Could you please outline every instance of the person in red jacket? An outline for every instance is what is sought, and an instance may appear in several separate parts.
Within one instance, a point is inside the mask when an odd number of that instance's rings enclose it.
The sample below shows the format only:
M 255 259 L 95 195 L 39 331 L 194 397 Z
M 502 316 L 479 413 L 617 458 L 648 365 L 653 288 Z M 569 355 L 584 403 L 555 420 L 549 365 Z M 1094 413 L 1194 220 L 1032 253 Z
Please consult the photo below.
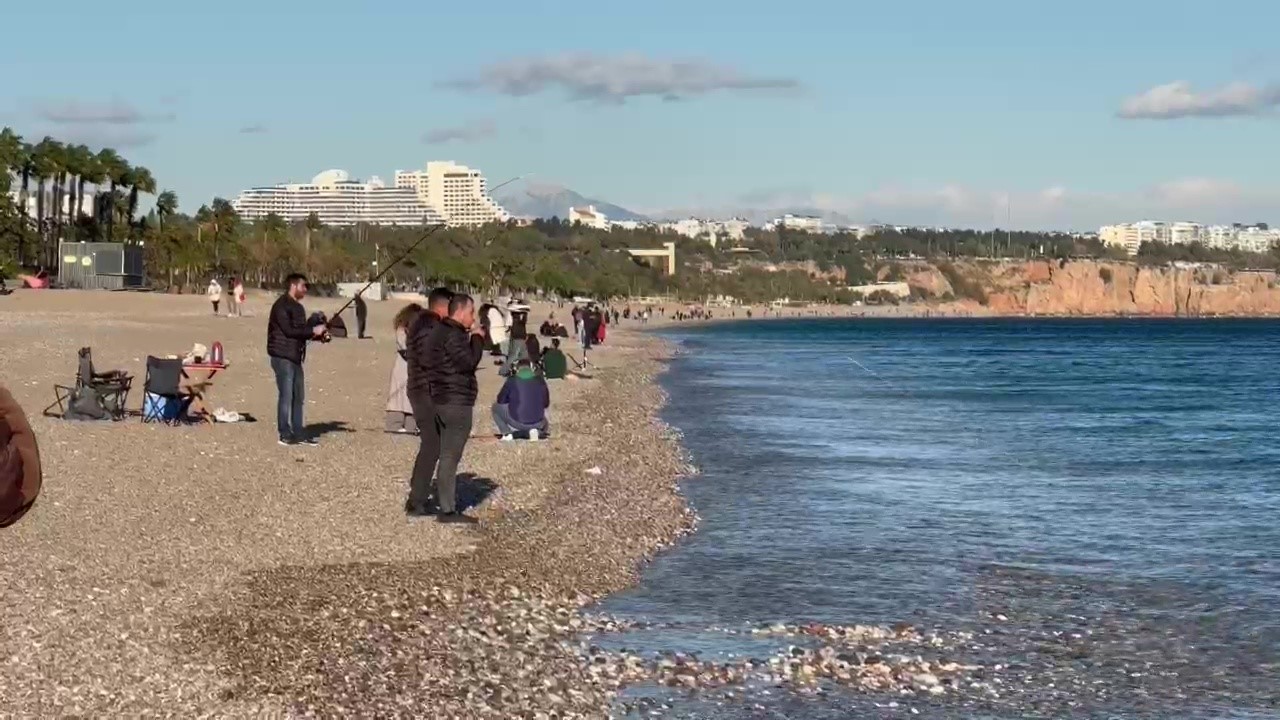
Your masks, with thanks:
M 42 484 L 42 476 L 37 442 L 23 411 L 6 387 L 0 384 L 0 528 L 7 527 L 20 519 L 34 504 Z

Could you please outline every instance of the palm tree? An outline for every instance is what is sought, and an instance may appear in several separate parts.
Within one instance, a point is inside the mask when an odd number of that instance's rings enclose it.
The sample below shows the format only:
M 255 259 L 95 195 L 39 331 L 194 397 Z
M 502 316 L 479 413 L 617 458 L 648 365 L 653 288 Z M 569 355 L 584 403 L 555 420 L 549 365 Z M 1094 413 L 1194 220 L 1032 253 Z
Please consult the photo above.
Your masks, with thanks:
M 22 150 L 23 143 L 21 137 L 8 127 L 4 127 L 0 132 L 0 192 L 7 193 L 10 189 L 11 185 L 10 174 L 19 174 L 21 170 Z
M 318 231 L 324 227 L 317 213 L 313 212 L 307 216 L 305 223 L 306 230 L 305 247 L 306 258 L 310 258 L 312 243 L 312 232 Z
M 129 195 L 127 217 L 131 225 L 137 209 L 139 192 L 144 192 L 150 194 L 155 194 L 157 189 L 156 181 L 148 169 L 140 165 L 131 169 L 128 175 Z
M 159 193 L 156 200 L 155 209 L 157 215 L 159 230 L 163 230 L 165 219 L 176 212 L 178 205 L 178 197 L 174 191 L 168 190 Z
M 66 211 L 70 224 L 74 226 L 79 219 L 78 202 L 77 198 L 83 193 L 84 178 L 93 155 L 86 145 L 80 145 L 68 145 L 65 149 L 65 159 L 68 184 L 68 197 Z
M 99 208 L 99 212 L 107 224 L 107 240 L 114 240 L 114 227 L 116 208 L 117 188 L 127 177 L 131 169 L 128 162 L 121 158 L 115 150 L 110 148 L 103 148 L 97 155 L 97 160 L 103 173 L 104 180 L 109 182 L 109 191 L 106 196 L 106 209 Z
M 105 171 L 98 155 L 92 153 L 87 146 L 81 145 L 77 147 L 77 152 L 83 151 L 84 155 L 81 162 L 77 183 L 77 192 L 75 213 L 77 220 L 84 214 L 85 187 L 87 183 L 95 184 L 95 190 L 105 179 Z M 97 205 L 95 201 L 94 212 L 97 217 Z
M 46 192 L 46 181 L 55 181 L 60 171 L 60 144 L 47 135 L 33 148 L 31 163 L 37 183 L 37 225 L 41 240 L 43 257 L 42 262 L 51 256 L 48 246 L 50 234 L 46 222 L 46 201 L 49 196 Z

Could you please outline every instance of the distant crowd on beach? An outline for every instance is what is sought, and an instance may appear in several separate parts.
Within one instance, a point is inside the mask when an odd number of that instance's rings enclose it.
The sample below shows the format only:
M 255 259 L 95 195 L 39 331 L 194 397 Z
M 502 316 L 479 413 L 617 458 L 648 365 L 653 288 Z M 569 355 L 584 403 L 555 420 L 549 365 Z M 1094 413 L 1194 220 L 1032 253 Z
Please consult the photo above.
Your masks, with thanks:
M 411 469 L 405 511 L 410 517 L 433 517 L 446 524 L 474 524 L 478 520 L 464 513 L 457 500 L 457 470 L 472 436 L 474 412 L 479 393 L 477 374 L 487 353 L 505 380 L 490 409 L 496 437 L 505 442 L 546 440 L 552 430 L 547 414 L 552 401 L 551 382 L 590 379 L 591 351 L 607 342 L 609 328 L 625 321 L 648 323 L 652 309 L 611 308 L 591 301 L 575 304 L 562 322 L 553 311 L 534 331 L 529 322 L 530 306 L 515 298 L 503 303 L 479 303 L 469 295 L 440 287 L 427 292 L 426 303 L 408 303 L 396 313 L 392 323 L 396 344 L 385 412 L 385 430 L 390 433 L 418 435 L 419 447 Z M 273 303 L 268 316 L 267 348 L 276 381 L 278 442 L 284 446 L 313 446 L 319 439 L 306 433 L 303 415 L 305 394 L 304 363 L 309 345 L 346 331 L 339 318 L 307 313 L 302 304 L 310 286 L 306 277 L 297 273 L 287 278 L 287 290 Z M 216 313 L 221 292 L 216 278 L 209 285 L 209 299 Z M 360 337 L 365 337 L 360 294 L 355 297 Z M 580 360 L 563 342 L 575 339 Z

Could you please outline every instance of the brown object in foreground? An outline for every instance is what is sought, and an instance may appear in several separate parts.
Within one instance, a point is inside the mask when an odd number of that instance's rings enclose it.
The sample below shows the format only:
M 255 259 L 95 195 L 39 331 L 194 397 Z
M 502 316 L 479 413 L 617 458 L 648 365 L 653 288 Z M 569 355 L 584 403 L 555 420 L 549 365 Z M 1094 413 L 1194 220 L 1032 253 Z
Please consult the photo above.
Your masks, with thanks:
M 34 434 L 21 408 L 5 386 L 0 385 L 0 527 L 6 527 L 16 522 L 27 512 L 35 501 L 41 487 L 42 479 L 38 448 Z

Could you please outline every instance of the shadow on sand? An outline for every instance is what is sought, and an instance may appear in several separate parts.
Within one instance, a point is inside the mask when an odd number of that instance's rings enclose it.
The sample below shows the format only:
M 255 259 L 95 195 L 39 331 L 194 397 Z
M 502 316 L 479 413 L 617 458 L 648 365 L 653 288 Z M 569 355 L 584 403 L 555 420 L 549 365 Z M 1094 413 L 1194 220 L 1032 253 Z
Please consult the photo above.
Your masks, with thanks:
M 350 433 L 356 431 L 349 427 L 347 422 L 343 421 L 326 421 L 328 422 L 317 423 L 306 425 L 304 433 L 310 437 L 319 438 L 331 433 Z
M 461 512 L 478 506 L 488 499 L 499 486 L 496 482 L 489 478 L 480 477 L 471 473 L 458 473 L 457 478 L 456 500 L 457 510 Z

